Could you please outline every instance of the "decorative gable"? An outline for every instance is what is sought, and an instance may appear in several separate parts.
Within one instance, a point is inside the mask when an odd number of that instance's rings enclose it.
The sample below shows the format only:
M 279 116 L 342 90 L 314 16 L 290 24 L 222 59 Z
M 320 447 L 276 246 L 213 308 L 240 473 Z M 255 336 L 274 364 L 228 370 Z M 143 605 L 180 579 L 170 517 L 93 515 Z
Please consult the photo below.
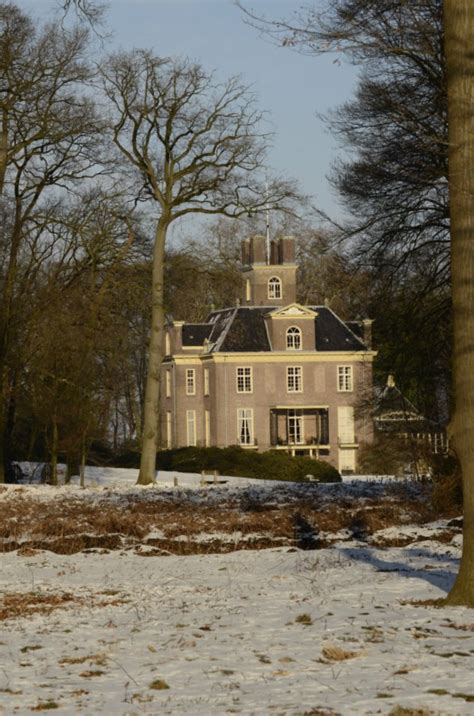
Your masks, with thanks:
M 291 303 L 291 304 L 275 310 L 268 314 L 268 317 L 272 319 L 310 319 L 314 320 L 318 314 L 317 312 L 309 308 L 296 303 Z

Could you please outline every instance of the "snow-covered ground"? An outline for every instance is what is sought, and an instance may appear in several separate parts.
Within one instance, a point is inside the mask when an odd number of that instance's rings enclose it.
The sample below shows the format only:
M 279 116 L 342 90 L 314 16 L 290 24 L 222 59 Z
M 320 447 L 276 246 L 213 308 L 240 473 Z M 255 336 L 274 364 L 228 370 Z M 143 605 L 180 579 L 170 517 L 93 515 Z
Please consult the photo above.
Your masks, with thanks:
M 474 611 L 461 608 L 449 609 L 415 603 L 445 596 L 456 574 L 460 550 L 459 533 L 446 543 L 436 537 L 446 530 L 446 520 L 421 527 L 404 524 L 399 533 L 412 544 L 381 548 L 347 537 L 327 548 L 304 551 L 287 545 L 271 549 L 236 551 L 225 554 L 164 555 L 146 544 L 113 550 L 93 549 L 66 555 L 26 547 L 0 555 L 0 714 L 24 714 L 50 709 L 62 714 L 187 714 L 209 716 L 229 713 L 302 715 L 331 714 L 390 714 L 397 706 L 420 710 L 420 714 L 472 714 L 474 710 L 472 663 L 474 652 Z M 57 494 L 97 501 L 102 493 L 118 500 L 137 493 L 134 471 L 116 471 L 98 488 L 9 487 L 0 492 L 0 500 L 29 499 L 61 505 Z M 357 485 L 315 486 L 314 498 L 350 500 L 370 492 L 376 496 L 384 486 L 368 482 Z M 162 484 L 140 491 L 151 496 L 186 493 L 184 479 L 173 490 L 173 476 L 163 476 Z M 195 508 L 208 497 L 219 501 L 215 488 L 199 488 L 199 477 L 188 475 L 189 487 L 195 486 Z M 217 490 L 222 501 L 245 484 L 238 480 Z M 276 487 L 246 485 L 261 497 L 270 496 Z M 371 538 L 394 536 L 395 527 L 373 534 Z M 278 485 L 280 498 L 293 494 Z M 119 479 L 121 489 L 112 486 Z
M 118 487 L 136 484 L 138 476 L 138 469 L 115 468 L 86 466 L 84 480 L 85 487 Z M 202 486 L 203 477 L 199 474 L 159 470 L 156 475 L 156 485 L 164 487 L 189 487 L 194 488 Z M 216 481 L 211 473 L 204 477 L 205 484 L 215 486 L 240 486 L 270 484 L 279 484 L 281 481 L 264 481 L 255 479 L 229 476 L 218 476 Z M 411 480 L 411 476 L 401 477 L 378 475 L 348 475 L 342 477 L 343 483 L 348 484 L 364 482 L 383 484 L 399 483 Z M 38 481 L 40 472 L 37 468 L 42 464 L 21 462 L 19 464 L 24 473 L 26 483 Z M 60 464 L 58 468 L 58 480 L 64 484 L 66 465 Z M 71 484 L 76 485 L 80 484 L 80 479 L 77 475 L 72 477 Z

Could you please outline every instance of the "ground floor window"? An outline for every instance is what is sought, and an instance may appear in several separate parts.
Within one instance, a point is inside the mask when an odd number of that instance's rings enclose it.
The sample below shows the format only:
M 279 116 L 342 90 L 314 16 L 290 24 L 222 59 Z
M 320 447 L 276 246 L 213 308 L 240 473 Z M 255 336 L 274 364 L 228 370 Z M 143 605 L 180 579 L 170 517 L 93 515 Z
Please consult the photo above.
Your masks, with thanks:
M 186 413 L 187 440 L 187 446 L 196 446 L 196 412 L 193 410 L 187 410 Z
M 238 426 L 238 443 L 241 445 L 251 445 L 254 443 L 253 424 L 253 410 L 243 408 L 238 410 L 237 418 Z
M 168 449 L 172 449 L 172 413 L 169 411 L 167 411 L 166 416 L 166 444 Z

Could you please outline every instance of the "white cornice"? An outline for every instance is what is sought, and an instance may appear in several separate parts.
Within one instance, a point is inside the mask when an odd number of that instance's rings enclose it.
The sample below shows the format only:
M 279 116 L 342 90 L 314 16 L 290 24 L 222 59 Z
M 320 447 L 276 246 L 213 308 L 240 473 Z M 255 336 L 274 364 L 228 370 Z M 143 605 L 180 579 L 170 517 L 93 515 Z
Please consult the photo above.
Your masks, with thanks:
M 298 265 L 295 263 L 273 264 L 254 264 L 246 266 L 242 268 L 242 272 L 249 272 L 253 270 L 262 270 L 271 271 L 274 273 L 278 273 L 278 271 L 289 269 L 297 269 Z
M 285 306 L 279 307 L 266 315 L 265 318 L 273 320 L 278 319 L 292 320 L 293 319 L 311 319 L 313 320 L 317 317 L 318 313 L 311 309 L 294 302 Z

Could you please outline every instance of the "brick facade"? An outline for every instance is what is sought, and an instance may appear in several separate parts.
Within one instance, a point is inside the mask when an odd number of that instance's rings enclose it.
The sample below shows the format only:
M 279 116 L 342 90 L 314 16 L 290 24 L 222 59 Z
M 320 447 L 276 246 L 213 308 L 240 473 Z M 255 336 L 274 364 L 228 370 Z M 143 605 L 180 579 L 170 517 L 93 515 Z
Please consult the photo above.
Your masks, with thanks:
M 342 471 L 351 472 L 357 469 L 356 453 L 360 444 L 373 441 L 372 419 L 362 407 L 370 401 L 372 393 L 372 365 L 375 354 L 364 341 L 371 323 L 360 324 L 360 335 L 355 333 L 356 323 L 345 324 L 328 307 L 304 307 L 296 304 L 296 265 L 294 261 L 294 239 L 287 237 L 272 243 L 269 254 L 274 263 L 266 264 L 265 237 L 255 237 L 242 243 L 243 306 L 211 313 L 205 324 L 186 324 L 170 321 L 166 329 L 168 350 L 162 369 L 161 429 L 163 446 L 176 447 L 191 444 L 225 446 L 236 444 L 255 450 L 277 449 L 326 459 Z M 281 282 L 279 291 L 268 283 L 274 276 Z

